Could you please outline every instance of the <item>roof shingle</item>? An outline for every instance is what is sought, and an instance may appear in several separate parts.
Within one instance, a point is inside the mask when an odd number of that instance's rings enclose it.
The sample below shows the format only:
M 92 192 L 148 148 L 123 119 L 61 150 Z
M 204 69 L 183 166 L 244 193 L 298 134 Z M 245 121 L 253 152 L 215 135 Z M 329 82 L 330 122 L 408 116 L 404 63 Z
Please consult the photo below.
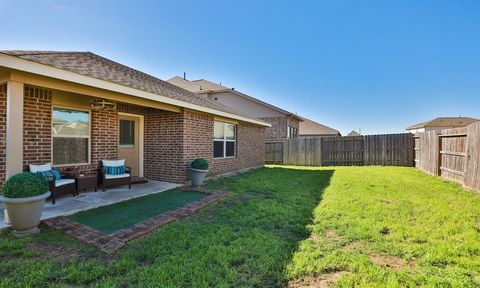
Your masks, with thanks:
M 11 50 L 7 51 L 0 51 L 1 53 L 68 71 L 137 89 L 148 92 L 182 101 L 228 113 L 251 119 L 248 115 L 219 103 L 197 95 L 189 91 L 150 75 L 121 64 L 95 54 L 91 52 L 57 51 L 34 51 Z

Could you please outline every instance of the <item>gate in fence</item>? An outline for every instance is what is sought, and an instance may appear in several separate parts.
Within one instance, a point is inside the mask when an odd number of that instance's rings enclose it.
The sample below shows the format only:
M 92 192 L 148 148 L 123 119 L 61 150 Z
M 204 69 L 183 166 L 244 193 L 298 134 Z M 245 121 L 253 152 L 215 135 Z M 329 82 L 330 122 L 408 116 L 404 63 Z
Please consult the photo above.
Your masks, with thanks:
M 437 131 L 430 131 L 418 133 L 414 136 L 415 140 L 415 166 L 420 169 L 430 174 L 459 182 L 470 188 L 480 190 L 480 121 L 463 128 L 448 129 Z

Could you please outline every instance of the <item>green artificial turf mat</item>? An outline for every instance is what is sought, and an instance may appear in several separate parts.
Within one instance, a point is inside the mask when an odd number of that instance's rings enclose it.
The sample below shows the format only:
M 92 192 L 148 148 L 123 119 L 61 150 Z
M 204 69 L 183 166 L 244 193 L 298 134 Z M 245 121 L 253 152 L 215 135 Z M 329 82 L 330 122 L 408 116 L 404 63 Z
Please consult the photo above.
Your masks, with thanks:
M 203 198 L 207 194 L 198 192 L 184 192 L 177 189 L 173 189 L 168 191 L 149 195 L 93 209 L 80 212 L 66 217 L 69 219 L 109 234 L 169 211 L 185 205 L 189 203 Z

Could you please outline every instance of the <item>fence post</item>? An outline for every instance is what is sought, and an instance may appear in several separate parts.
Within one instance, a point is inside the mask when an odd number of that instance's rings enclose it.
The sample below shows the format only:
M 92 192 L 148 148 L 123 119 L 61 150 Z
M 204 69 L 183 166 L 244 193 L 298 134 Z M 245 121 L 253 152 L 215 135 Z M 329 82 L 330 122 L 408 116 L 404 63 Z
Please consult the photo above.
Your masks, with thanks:
M 442 140 L 441 133 L 439 133 L 437 134 L 438 142 L 438 153 L 437 158 L 438 156 L 437 163 L 437 171 L 436 171 L 438 176 L 441 176 L 442 172 L 441 171 L 442 153 L 441 154 L 442 148 Z

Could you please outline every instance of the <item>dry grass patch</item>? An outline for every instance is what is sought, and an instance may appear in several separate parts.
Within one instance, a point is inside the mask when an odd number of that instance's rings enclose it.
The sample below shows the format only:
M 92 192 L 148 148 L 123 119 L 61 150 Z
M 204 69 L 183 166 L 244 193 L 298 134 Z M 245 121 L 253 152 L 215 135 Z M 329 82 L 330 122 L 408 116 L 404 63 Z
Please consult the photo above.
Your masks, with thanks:
M 288 287 L 291 288 L 324 288 L 333 287 L 336 281 L 343 275 L 348 272 L 342 271 L 331 272 L 322 274 L 315 277 L 311 276 L 306 277 L 302 279 L 289 282 Z

